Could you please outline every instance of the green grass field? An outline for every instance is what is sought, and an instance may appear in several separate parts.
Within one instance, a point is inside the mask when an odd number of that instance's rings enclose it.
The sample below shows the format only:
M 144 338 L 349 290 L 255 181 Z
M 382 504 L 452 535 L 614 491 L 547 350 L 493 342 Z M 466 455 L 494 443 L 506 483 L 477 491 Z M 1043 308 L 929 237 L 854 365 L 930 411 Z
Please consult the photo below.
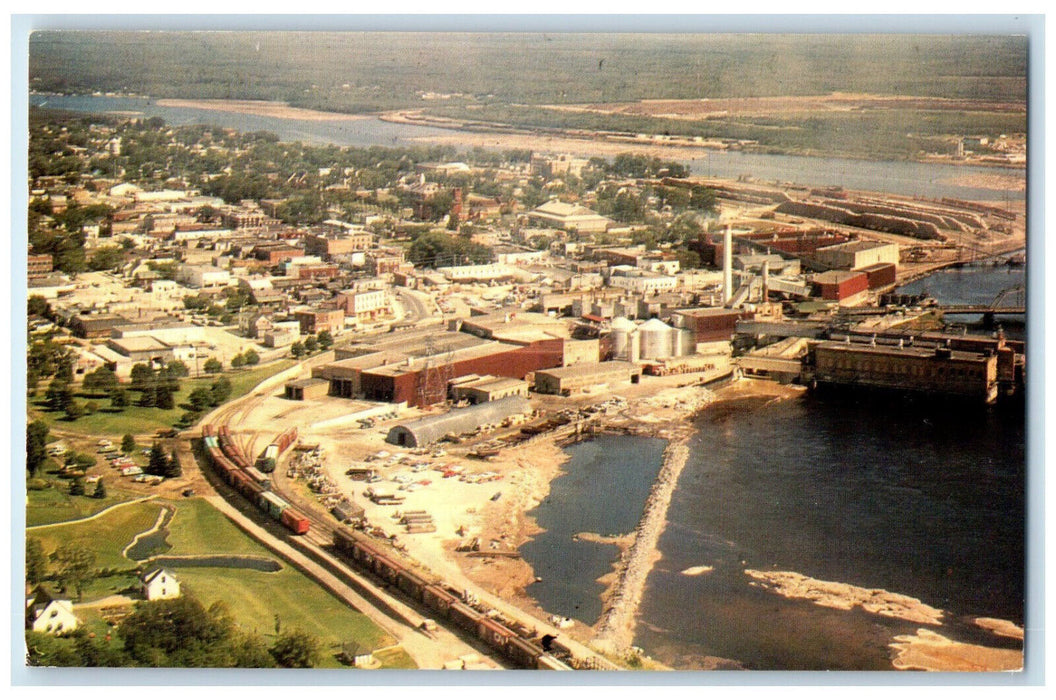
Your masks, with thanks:
M 208 388 L 220 375 L 181 380 L 181 389 L 174 395 L 176 407 L 168 410 L 150 407 L 129 406 L 120 412 L 111 412 L 105 409 L 73 421 L 64 420 L 64 414 L 46 411 L 41 403 L 34 401 L 29 402 L 29 419 L 43 419 L 52 428 L 93 437 L 98 436 L 120 437 L 127 433 L 140 436 L 153 434 L 159 430 L 172 428 L 187 409 L 181 407 L 194 389 L 201 387 Z M 244 395 L 260 382 L 292 366 L 296 362 L 291 359 L 284 359 L 249 370 L 229 371 L 223 373 L 232 383 L 231 398 L 237 398 Z M 102 399 L 100 403 L 108 406 L 108 400 Z M 139 395 L 135 392 L 131 392 L 133 400 Z M 78 397 L 77 402 L 84 403 L 83 397 Z
M 133 499 L 140 495 L 121 489 L 117 478 L 104 478 L 108 496 L 103 499 L 97 499 L 86 496 L 69 496 L 69 481 L 48 476 L 47 478 L 53 485 L 48 489 L 27 491 L 26 516 L 26 525 L 30 527 L 79 519 L 93 515 L 113 505 Z M 95 488 L 89 486 L 89 493 Z
M 343 643 L 354 641 L 365 647 L 373 649 L 392 645 L 394 640 L 362 614 L 354 610 L 321 589 L 297 571 L 287 566 L 280 572 L 268 573 L 246 570 L 182 567 L 173 567 L 173 571 L 187 591 L 193 593 L 206 607 L 219 600 L 226 602 L 237 622 L 246 629 L 260 633 L 270 645 L 275 633 L 276 615 L 282 629 L 298 628 L 313 634 L 320 640 L 323 654 L 321 667 L 342 667 L 335 657 Z M 404 652 L 402 661 L 399 654 L 391 662 L 400 668 L 414 667 Z
M 70 541 L 83 544 L 96 554 L 96 568 L 130 568 L 134 563 L 122 556 L 122 551 L 136 535 L 149 529 L 155 524 L 162 505 L 154 500 L 119 507 L 97 518 L 84 522 L 48 526 L 28 531 L 27 536 L 41 540 L 45 552 L 50 554 L 63 544 Z
M 199 498 L 192 498 L 176 502 L 177 513 L 169 525 L 170 534 L 167 541 L 173 546 L 168 554 L 175 555 L 202 554 L 232 554 L 262 556 L 273 556 L 270 551 L 246 535 L 229 521 L 225 516 L 206 501 Z

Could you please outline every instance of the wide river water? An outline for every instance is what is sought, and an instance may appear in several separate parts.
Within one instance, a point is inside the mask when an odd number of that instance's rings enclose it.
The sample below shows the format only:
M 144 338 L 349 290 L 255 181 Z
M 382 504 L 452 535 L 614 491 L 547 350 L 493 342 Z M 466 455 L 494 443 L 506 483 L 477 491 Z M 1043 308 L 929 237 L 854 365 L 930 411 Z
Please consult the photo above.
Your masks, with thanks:
M 790 182 L 814 186 L 840 185 L 847 188 L 933 198 L 947 197 L 995 201 L 1024 199 L 1023 191 L 989 189 L 957 183 L 966 176 L 980 175 L 1025 178 L 1023 169 L 976 167 L 904 161 L 867 161 L 852 159 L 701 150 L 701 155 L 686 162 L 695 174 L 726 178 L 749 175 L 760 180 Z M 466 149 L 479 140 L 479 134 L 388 122 L 372 117 L 355 119 L 305 120 L 242 114 L 220 110 L 162 106 L 147 98 L 32 94 L 30 104 L 74 111 L 123 113 L 162 118 L 171 125 L 208 124 L 244 131 L 267 131 L 277 134 L 282 140 L 346 146 L 408 146 L 439 136 L 466 133 Z M 634 145 L 627 145 L 627 151 L 634 151 Z

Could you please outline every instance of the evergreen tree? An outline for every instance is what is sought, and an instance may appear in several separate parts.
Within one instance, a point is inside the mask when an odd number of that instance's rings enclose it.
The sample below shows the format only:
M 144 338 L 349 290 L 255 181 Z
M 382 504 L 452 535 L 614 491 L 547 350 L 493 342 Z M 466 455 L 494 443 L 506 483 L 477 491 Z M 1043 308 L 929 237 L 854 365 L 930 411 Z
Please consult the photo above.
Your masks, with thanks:
M 35 476 L 46 458 L 46 448 L 49 431 L 47 424 L 40 420 L 27 424 L 26 435 L 27 469 L 30 475 Z
M 31 537 L 26 539 L 26 578 L 29 583 L 36 584 L 44 580 L 48 574 L 48 569 L 47 558 L 44 551 L 43 544 L 39 539 Z
M 68 493 L 72 496 L 81 496 L 85 495 L 85 484 L 83 479 L 78 477 L 73 480 Z
M 168 468 L 168 459 L 163 449 L 159 443 L 156 442 L 152 445 L 148 461 L 148 465 L 146 470 L 148 474 L 159 476 L 163 476 Z
M 105 484 L 101 478 L 97 483 L 94 491 L 92 497 L 96 499 L 105 499 L 107 495 Z
M 126 454 L 134 453 L 137 448 L 135 437 L 131 434 L 125 434 L 122 439 L 121 446 L 121 451 Z
M 53 411 L 65 411 L 73 399 L 73 392 L 70 387 L 68 382 L 57 376 L 50 382 L 45 396 L 49 409 Z
M 320 348 L 325 351 L 331 347 L 333 343 L 333 338 L 331 333 L 327 330 L 323 330 L 318 333 L 317 337 L 317 341 Z
M 182 474 L 182 467 L 176 450 L 174 448 L 169 457 L 164 475 L 167 478 L 179 478 Z
M 90 549 L 76 542 L 66 542 L 58 547 L 50 556 L 51 561 L 58 565 L 53 576 L 63 591 L 67 591 L 71 587 L 75 589 L 79 599 L 86 584 L 94 576 L 95 555 Z
M 204 364 L 203 368 L 206 373 L 214 374 L 222 371 L 223 367 L 221 362 L 215 358 L 208 358 Z
M 188 401 L 193 411 L 197 413 L 201 412 L 211 405 L 213 396 L 210 390 L 203 387 L 198 387 L 192 391 L 188 397 Z
M 74 421 L 85 415 L 87 411 L 85 407 L 75 401 L 71 400 L 66 404 L 65 411 L 65 418 L 70 421 Z
M 123 410 L 129 404 L 127 391 L 123 388 L 116 388 L 110 393 L 111 407 Z
M 260 361 L 259 355 L 256 351 L 252 349 L 248 349 L 243 353 L 243 357 L 246 365 L 251 366 L 257 365 Z
M 225 402 L 230 396 L 232 389 L 230 381 L 226 377 L 222 377 L 211 385 L 210 390 L 212 401 L 212 405 L 216 406 Z
M 310 335 L 304 340 L 304 347 L 308 354 L 312 354 L 318 350 L 319 346 L 317 339 L 314 336 Z
M 284 668 L 312 668 L 320 661 L 320 647 L 319 640 L 313 636 L 300 630 L 293 630 L 280 634 L 269 651 L 278 665 Z

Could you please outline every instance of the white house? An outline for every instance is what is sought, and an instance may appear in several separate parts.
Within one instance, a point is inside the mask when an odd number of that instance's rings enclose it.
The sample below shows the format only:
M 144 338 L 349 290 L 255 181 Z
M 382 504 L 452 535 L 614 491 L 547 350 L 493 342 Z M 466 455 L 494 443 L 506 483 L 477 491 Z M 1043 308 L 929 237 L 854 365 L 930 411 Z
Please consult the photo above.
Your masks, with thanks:
M 26 602 L 26 626 L 33 631 L 54 634 L 72 631 L 79 626 L 80 622 L 73 612 L 72 601 L 56 599 L 43 586 L 38 586 Z
M 156 569 L 145 574 L 141 578 L 143 596 L 147 601 L 177 598 L 180 596 L 180 583 L 172 574 L 164 569 Z

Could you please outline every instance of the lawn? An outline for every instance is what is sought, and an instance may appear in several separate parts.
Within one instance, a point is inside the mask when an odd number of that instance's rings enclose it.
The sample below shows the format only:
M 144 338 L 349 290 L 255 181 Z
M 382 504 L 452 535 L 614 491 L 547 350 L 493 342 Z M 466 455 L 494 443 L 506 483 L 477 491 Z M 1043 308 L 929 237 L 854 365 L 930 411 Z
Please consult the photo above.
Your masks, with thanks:
M 321 667 L 342 667 L 335 657 L 344 642 L 354 641 L 365 647 L 373 649 L 392 645 L 394 640 L 365 616 L 323 590 L 288 564 L 282 571 L 271 573 L 246 570 L 185 567 L 171 567 L 185 590 L 192 593 L 207 607 L 219 599 L 226 602 L 237 622 L 244 628 L 262 635 L 269 645 L 273 639 L 277 619 L 282 629 L 299 628 L 316 636 L 321 642 L 323 654 Z M 409 657 L 402 660 L 397 656 L 393 663 L 410 662 Z
M 174 395 L 176 407 L 168 410 L 156 408 L 131 406 L 119 412 L 110 411 L 108 399 L 95 399 L 105 407 L 93 414 L 71 422 L 64 419 L 64 414 L 45 410 L 41 391 L 39 400 L 29 402 L 29 415 L 31 419 L 40 418 L 56 430 L 67 431 L 94 437 L 101 436 L 120 437 L 127 433 L 138 435 L 152 434 L 159 430 L 172 428 L 187 410 L 180 405 L 186 403 L 191 392 L 198 387 L 208 388 L 220 375 L 181 380 L 180 390 Z M 246 394 L 260 382 L 292 366 L 296 362 L 291 359 L 283 359 L 253 369 L 225 371 L 222 375 L 230 380 L 232 385 L 231 399 L 238 398 Z M 137 392 L 131 392 L 130 397 L 134 399 L 139 396 Z M 86 400 L 82 397 L 76 397 L 80 404 Z
M 246 535 L 234 525 L 219 511 L 202 498 L 189 498 L 176 503 L 177 513 L 169 525 L 170 533 L 167 540 L 173 547 L 167 554 L 175 556 L 193 554 L 232 554 L 266 556 L 273 556 L 271 552 Z
M 217 600 L 225 600 L 242 627 L 270 636 L 274 634 L 276 614 L 284 628 L 298 627 L 319 637 L 325 648 L 323 665 L 329 667 L 342 666 L 334 657 L 342 643 L 354 640 L 368 648 L 379 648 L 393 644 L 394 640 L 365 616 L 325 591 L 295 568 L 282 561 L 284 569 L 271 573 L 239 569 L 172 566 L 173 571 L 185 586 L 207 607 Z M 171 550 L 165 554 L 172 556 L 220 553 L 278 557 L 246 535 L 204 499 L 192 498 L 177 502 L 177 513 L 169 525 Z M 386 667 L 415 668 L 413 662 L 402 649 L 396 649 L 386 657 Z
M 125 547 L 130 544 L 136 535 L 150 529 L 156 522 L 162 506 L 153 500 L 120 507 L 98 518 L 84 522 L 48 526 L 28 531 L 26 536 L 40 539 L 45 552 L 49 554 L 65 543 L 71 541 L 81 543 L 96 554 L 95 568 L 130 568 L 135 564 L 121 555 Z
M 96 499 L 89 496 L 69 496 L 70 481 L 48 477 L 52 487 L 41 490 L 27 490 L 26 515 L 26 523 L 29 527 L 75 520 L 93 515 L 115 504 L 131 500 L 141 495 L 120 488 L 118 478 L 104 478 L 108 497 L 101 499 Z M 94 490 L 94 486 L 88 486 L 89 493 Z

